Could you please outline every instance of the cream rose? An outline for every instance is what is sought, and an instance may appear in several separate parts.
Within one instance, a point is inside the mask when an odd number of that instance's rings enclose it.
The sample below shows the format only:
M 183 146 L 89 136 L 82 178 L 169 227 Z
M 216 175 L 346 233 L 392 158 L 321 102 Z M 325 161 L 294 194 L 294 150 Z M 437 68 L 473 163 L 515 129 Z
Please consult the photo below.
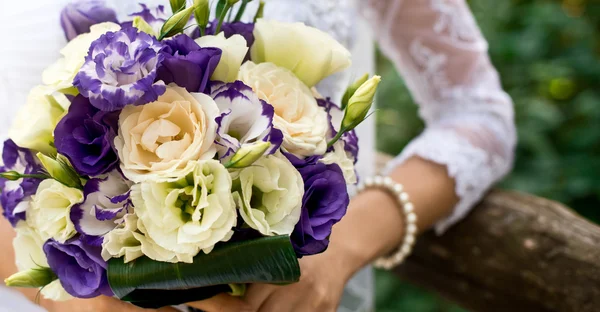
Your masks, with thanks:
M 274 125 L 284 133 L 283 147 L 289 152 L 302 157 L 316 155 L 321 155 L 325 153 L 327 144 L 326 139 L 328 128 L 327 114 L 323 108 L 319 107 L 310 89 L 305 85 L 290 71 L 271 63 L 264 63 L 258 64 L 248 61 L 241 67 L 238 78 L 253 89 L 261 99 L 272 105 L 275 110 Z
M 234 183 L 236 191 L 234 195 L 240 214 L 247 225 L 265 235 L 287 235 L 291 234 L 300 217 L 304 190 L 303 178 L 289 160 L 279 153 L 260 159 L 252 166 L 241 170 L 234 175 L 238 178 Z
M 120 114 L 118 135 L 115 139 L 115 144 L 121 163 L 121 169 L 127 178 L 137 183 L 148 180 L 157 181 L 163 181 L 179 176 L 186 171 L 186 167 L 191 160 L 203 160 L 212 159 L 216 153 L 214 143 L 216 128 L 215 118 L 220 112 L 214 100 L 207 95 L 200 93 L 190 93 L 184 89 L 172 84 L 167 87 L 166 91 L 157 101 L 140 106 L 126 106 Z
M 205 253 L 210 253 L 217 243 L 229 240 L 233 234 L 232 228 L 236 225 L 237 215 L 231 191 L 232 184 L 231 177 L 228 171 L 222 164 L 215 160 L 194 162 L 190 171 L 171 182 L 143 182 L 132 187 L 131 192 L 131 198 L 139 220 L 137 225 L 139 230 L 150 240 L 144 245 L 152 247 L 152 242 L 161 249 L 144 253 L 151 258 L 159 261 L 192 263 L 194 258 L 201 250 Z
M 50 154 L 57 152 L 53 146 L 53 131 L 68 107 L 69 102 L 65 95 L 54 91 L 53 89 L 45 86 L 36 86 L 29 93 L 26 104 L 19 111 L 14 119 L 8 135 L 18 146 L 35 150 Z
M 13 241 L 13 245 L 15 253 L 15 257 L 16 265 L 19 271 L 23 271 L 40 267 L 48 267 L 48 264 L 46 256 L 43 250 L 43 246 L 45 241 L 39 234 L 25 222 L 23 221 L 18 223 L 15 229 L 16 233 L 16 236 Z M 72 299 L 72 296 L 67 293 L 61 285 L 59 280 L 55 280 L 41 289 L 41 294 L 47 299 L 58 301 L 62 301 Z
M 346 152 L 344 147 L 344 143 L 341 139 L 333 145 L 333 151 L 326 153 L 320 161 L 321 162 L 327 165 L 336 163 L 339 166 L 343 173 L 345 180 L 347 184 L 355 184 L 358 182 L 355 170 L 354 161 L 352 157 Z
M 290 70 L 310 88 L 329 75 L 343 70 L 351 66 L 351 53 L 328 34 L 315 28 L 307 26 L 302 23 L 285 23 L 260 19 L 256 22 L 254 30 L 255 42 L 252 47 L 251 52 L 252 60 L 257 63 L 270 62 Z
M 32 201 L 30 209 L 27 209 L 26 214 L 27 223 L 39 233 L 43 240 L 47 240 L 51 238 L 62 243 L 77 234 L 74 225 L 70 219 L 70 210 L 74 205 L 83 201 L 84 197 L 82 191 L 77 189 L 68 187 L 53 179 L 46 179 L 41 182 L 37 190 L 36 194 L 32 196 Z
M 211 47 L 220 48 L 222 51 L 222 55 L 220 61 L 211 78 L 211 79 L 226 82 L 232 82 L 236 80 L 239 69 L 248 51 L 247 41 L 242 36 L 237 34 L 230 37 L 231 38 L 225 38 L 224 32 L 222 32 L 215 36 L 203 36 L 197 39 L 196 42 L 200 47 Z
M 69 91 L 73 87 L 72 83 L 74 78 L 84 63 L 86 57 L 90 48 L 91 43 L 96 40 L 102 35 L 110 31 L 117 31 L 121 29 L 119 25 L 111 22 L 106 22 L 91 26 L 89 33 L 85 33 L 78 36 L 69 42 L 60 52 L 63 57 L 58 60 L 50 66 L 43 72 L 42 77 L 43 83 L 63 92 L 72 93 L 73 90 Z

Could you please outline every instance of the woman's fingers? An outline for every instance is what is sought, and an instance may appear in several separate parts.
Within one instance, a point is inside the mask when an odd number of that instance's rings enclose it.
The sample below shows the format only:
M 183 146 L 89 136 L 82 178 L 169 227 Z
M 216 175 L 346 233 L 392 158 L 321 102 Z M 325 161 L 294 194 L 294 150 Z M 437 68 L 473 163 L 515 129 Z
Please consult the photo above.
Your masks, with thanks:
M 197 302 L 188 303 L 189 306 L 208 312 L 247 312 L 256 311 L 256 309 L 253 309 L 251 305 L 240 299 L 236 297 L 231 296 L 227 294 L 220 294 L 209 299 Z
M 248 287 L 244 299 L 254 310 L 259 311 L 262 305 L 273 292 L 275 292 L 278 286 L 273 285 L 269 284 L 253 284 Z

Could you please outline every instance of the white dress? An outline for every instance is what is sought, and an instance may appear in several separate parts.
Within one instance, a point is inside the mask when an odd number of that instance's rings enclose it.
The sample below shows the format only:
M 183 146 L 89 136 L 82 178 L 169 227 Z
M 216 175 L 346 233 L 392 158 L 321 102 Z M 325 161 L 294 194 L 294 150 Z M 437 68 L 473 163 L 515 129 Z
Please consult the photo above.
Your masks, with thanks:
M 418 156 L 446 166 L 449 174 L 456 182 L 456 192 L 460 200 L 452 215 L 435 226 L 439 234 L 462 218 L 492 184 L 508 172 L 511 166 L 516 139 L 511 98 L 502 90 L 497 73 L 490 61 L 487 52 L 487 43 L 481 34 L 465 0 L 356 0 L 294 0 L 268 0 L 264 17 L 286 21 L 300 21 L 328 32 L 353 52 L 353 67 L 345 72 L 330 78 L 319 85 L 319 92 L 337 100 L 350 81 L 366 72 L 374 73 L 374 34 L 382 49 L 393 62 L 402 75 L 420 109 L 419 113 L 426 123 L 426 130 L 407 147 L 390 165 L 389 170 L 410 157 Z M 59 12 L 68 0 L 28 0 L 25 5 L 18 1 L 1 1 L 0 6 L 0 28 L 3 34 L 0 51 L 0 138 L 4 139 L 14 112 L 24 103 L 28 89 L 41 82 L 41 71 L 58 57 L 58 51 L 65 43 L 59 23 Z M 373 307 L 373 284 L 371 270 L 365 269 L 348 285 L 339 311 L 371 311 Z M 373 175 L 375 152 L 374 117 L 359 127 L 360 151 L 358 169 L 361 176 Z M 0 311 L 39 311 L 11 291 L 0 287 Z M 128 14 L 138 10 L 137 1 L 108 0 L 109 5 L 116 9 L 121 20 Z M 168 4 L 166 0 L 141 0 L 149 5 Z M 247 11 L 252 12 L 254 0 Z

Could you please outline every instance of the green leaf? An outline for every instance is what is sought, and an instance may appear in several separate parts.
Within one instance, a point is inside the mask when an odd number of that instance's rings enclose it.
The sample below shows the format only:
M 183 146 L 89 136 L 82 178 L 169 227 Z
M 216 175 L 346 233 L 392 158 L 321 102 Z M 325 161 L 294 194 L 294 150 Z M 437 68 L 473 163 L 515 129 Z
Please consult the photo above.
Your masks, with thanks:
M 232 291 L 228 284 L 264 283 L 279 284 L 287 284 L 297 282 L 300 277 L 300 270 L 297 258 L 288 235 L 262 238 L 240 242 L 223 244 L 217 247 L 209 254 L 201 253 L 195 257 L 193 263 L 169 263 L 156 261 L 143 257 L 129 263 L 124 263 L 122 258 L 109 260 L 108 265 L 108 281 L 115 295 L 119 298 L 145 308 L 154 308 L 205 299 L 220 293 Z

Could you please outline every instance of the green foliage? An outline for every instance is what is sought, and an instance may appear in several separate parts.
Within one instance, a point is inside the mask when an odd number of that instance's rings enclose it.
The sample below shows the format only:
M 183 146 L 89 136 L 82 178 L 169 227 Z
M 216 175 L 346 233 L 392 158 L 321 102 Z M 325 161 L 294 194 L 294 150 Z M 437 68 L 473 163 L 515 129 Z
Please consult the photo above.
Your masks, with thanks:
M 519 140 L 514 170 L 502 183 L 500 187 L 518 190 L 563 202 L 594 222 L 600 222 L 600 34 L 600 2 L 591 0 L 470 0 L 470 5 L 490 46 L 490 55 L 501 76 L 504 88 L 514 99 Z M 417 109 L 393 66 L 381 55 L 378 59 L 379 71 L 383 75 L 378 101 L 378 148 L 384 152 L 396 154 L 417 134 L 422 131 L 423 125 L 417 121 Z M 414 289 L 396 285 L 387 286 L 392 278 L 380 272 L 378 276 L 378 311 L 404 311 L 419 312 L 450 311 L 428 294 L 414 294 Z M 408 308 L 407 304 L 420 304 Z M 390 293 L 392 286 L 396 293 Z

